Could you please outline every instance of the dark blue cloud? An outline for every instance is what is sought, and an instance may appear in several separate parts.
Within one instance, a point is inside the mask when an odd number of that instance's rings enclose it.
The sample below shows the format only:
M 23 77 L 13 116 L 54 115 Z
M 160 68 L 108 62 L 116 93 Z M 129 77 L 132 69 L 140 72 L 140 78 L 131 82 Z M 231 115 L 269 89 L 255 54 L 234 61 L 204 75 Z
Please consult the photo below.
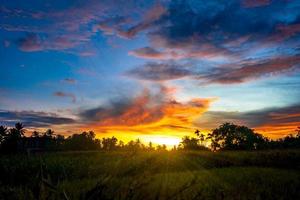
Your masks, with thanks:
M 53 125 L 57 125 L 70 124 L 75 123 L 75 120 L 70 118 L 63 117 L 57 116 L 59 115 L 44 112 L 24 111 L 14 111 L 0 110 L 0 120 L 4 125 L 13 126 L 15 123 L 20 122 L 24 123 L 27 127 L 47 127 Z
M 215 0 L 209 1 L 193 1 L 177 0 L 171 2 L 168 9 L 168 14 L 163 16 L 161 20 L 161 25 L 159 29 L 150 33 L 151 39 L 159 39 L 164 41 L 166 46 L 171 47 L 178 47 L 184 45 L 200 45 L 204 43 L 211 43 L 218 46 L 222 46 L 226 42 L 245 36 L 249 36 L 253 39 L 263 39 L 276 33 L 279 25 L 292 25 L 300 22 L 300 1 L 275 1 L 265 6 L 251 8 L 243 7 L 241 1 L 228 0 L 224 1 Z

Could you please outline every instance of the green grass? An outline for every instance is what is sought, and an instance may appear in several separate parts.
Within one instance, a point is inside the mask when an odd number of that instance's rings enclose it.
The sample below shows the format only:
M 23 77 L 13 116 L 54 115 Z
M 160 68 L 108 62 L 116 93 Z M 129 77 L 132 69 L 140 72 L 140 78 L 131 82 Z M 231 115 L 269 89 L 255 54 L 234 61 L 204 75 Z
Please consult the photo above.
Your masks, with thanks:
M 218 153 L 204 152 L 141 152 L 137 153 L 127 152 L 85 152 L 51 153 L 42 154 L 28 157 L 24 155 L 6 156 L 0 156 L 0 199 L 273 199 L 300 199 L 300 150 L 287 151 L 239 152 L 222 152 Z

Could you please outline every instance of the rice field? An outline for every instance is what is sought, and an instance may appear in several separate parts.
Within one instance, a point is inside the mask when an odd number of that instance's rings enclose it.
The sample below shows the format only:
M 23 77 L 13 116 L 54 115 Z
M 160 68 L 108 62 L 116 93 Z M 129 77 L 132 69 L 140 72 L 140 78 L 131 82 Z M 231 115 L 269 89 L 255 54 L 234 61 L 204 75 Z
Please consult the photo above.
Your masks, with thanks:
M 273 199 L 300 199 L 300 150 L 272 151 L 244 152 L 245 151 L 219 152 L 191 151 L 187 152 L 179 151 L 127 152 L 75 152 L 43 153 L 29 156 L 25 155 L 0 155 L 0 199 L 99 199 L 103 200 L 110 199 Z

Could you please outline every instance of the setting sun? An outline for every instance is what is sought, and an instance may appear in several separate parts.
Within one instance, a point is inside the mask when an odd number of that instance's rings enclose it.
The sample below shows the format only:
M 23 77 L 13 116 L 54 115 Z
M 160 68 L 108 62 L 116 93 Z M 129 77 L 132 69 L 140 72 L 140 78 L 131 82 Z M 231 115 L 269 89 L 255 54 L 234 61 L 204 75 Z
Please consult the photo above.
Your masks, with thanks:
M 181 140 L 181 138 L 174 137 L 170 136 L 162 135 L 142 135 L 141 138 L 141 140 L 147 144 L 150 142 L 152 142 L 154 146 L 159 145 L 166 145 L 168 149 L 170 149 L 175 146 L 178 146 Z

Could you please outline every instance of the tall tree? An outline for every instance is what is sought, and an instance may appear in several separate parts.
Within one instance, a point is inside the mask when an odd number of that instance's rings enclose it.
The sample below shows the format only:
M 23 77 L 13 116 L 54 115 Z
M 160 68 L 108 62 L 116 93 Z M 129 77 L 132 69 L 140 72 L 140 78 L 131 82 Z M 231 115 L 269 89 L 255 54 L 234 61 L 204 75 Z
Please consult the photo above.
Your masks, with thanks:
M 212 133 L 208 134 L 208 139 L 212 140 L 211 141 L 211 146 L 213 150 L 219 150 L 217 149 L 226 150 L 252 150 L 256 149 L 261 148 L 264 146 L 266 140 L 265 139 L 262 135 L 256 133 L 251 129 L 245 126 L 240 126 L 230 123 L 224 123 L 218 128 L 213 130 Z
M 24 136 L 25 131 L 24 126 L 22 123 L 19 122 L 15 124 L 15 134 L 16 134 L 20 137 Z

